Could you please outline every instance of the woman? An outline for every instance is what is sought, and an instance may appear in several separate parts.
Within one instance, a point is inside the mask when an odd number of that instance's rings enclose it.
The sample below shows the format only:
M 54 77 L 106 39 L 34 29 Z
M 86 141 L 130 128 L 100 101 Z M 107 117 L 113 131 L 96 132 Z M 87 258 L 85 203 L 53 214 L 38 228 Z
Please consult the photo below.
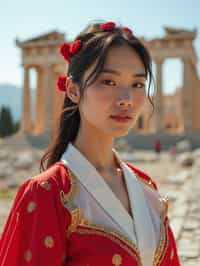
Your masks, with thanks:
M 134 126 L 147 98 L 151 101 L 149 94 L 149 89 L 152 76 L 150 55 L 142 43 L 137 39 L 129 28 L 117 26 L 114 22 L 90 24 L 71 44 L 62 44 L 61 53 L 69 64 L 67 76 L 61 77 L 58 82 L 58 88 L 65 92 L 65 97 L 57 135 L 55 141 L 41 160 L 41 167 L 44 171 L 36 176 L 31 177 L 20 186 L 1 238 L 0 247 L 0 266 L 26 265 L 71 266 L 117 265 L 134 266 L 142 265 L 146 266 L 155 265 L 179 265 L 176 246 L 173 234 L 169 224 L 167 213 L 167 201 L 159 196 L 155 182 L 146 174 L 129 162 L 123 161 L 113 146 L 114 138 L 126 136 L 129 130 Z M 147 91 L 145 85 L 149 81 Z M 44 161 L 48 161 L 45 169 Z

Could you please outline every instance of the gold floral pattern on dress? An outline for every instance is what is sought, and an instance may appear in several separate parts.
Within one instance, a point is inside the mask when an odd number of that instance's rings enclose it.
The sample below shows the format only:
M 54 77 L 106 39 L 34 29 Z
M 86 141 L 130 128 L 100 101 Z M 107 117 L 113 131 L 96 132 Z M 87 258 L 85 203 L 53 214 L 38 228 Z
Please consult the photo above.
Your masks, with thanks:
M 36 203 L 34 201 L 30 201 L 27 206 L 27 212 L 31 213 L 32 212 L 36 209 Z
M 116 266 L 118 266 L 122 264 L 122 256 L 119 254 L 114 254 L 112 258 L 112 264 Z
M 41 186 L 47 190 L 50 190 L 51 188 L 51 184 L 47 181 L 43 181 L 41 184 Z
M 44 240 L 44 243 L 47 248 L 52 248 L 54 245 L 54 241 L 52 236 L 46 236 Z
M 25 251 L 24 257 L 25 261 L 30 262 L 32 258 L 32 253 L 29 249 Z

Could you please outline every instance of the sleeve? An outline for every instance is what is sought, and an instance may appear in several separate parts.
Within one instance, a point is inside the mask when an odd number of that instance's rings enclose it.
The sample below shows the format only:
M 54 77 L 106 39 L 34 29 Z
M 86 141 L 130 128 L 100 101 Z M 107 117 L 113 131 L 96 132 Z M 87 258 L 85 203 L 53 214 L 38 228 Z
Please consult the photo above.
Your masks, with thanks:
M 19 188 L 2 234 L 0 242 L 0 265 L 3 266 L 46 266 L 44 265 L 53 266 L 58 266 L 65 265 L 65 261 L 67 256 L 67 246 L 66 231 L 70 221 L 70 216 L 65 213 L 66 211 L 62 205 L 60 200 L 59 193 L 56 194 L 51 183 L 45 181 L 48 186 L 43 186 L 35 180 L 29 179 Z

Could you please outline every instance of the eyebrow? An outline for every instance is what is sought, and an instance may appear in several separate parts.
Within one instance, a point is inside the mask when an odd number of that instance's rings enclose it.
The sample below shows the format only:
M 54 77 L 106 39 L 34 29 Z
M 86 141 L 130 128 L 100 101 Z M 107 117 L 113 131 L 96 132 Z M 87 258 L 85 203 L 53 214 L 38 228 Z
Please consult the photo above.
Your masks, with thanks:
M 104 69 L 99 73 L 109 73 L 117 75 L 120 75 L 122 73 L 116 70 L 106 68 Z M 146 74 L 144 73 L 136 73 L 131 76 L 136 77 L 142 77 L 146 78 Z

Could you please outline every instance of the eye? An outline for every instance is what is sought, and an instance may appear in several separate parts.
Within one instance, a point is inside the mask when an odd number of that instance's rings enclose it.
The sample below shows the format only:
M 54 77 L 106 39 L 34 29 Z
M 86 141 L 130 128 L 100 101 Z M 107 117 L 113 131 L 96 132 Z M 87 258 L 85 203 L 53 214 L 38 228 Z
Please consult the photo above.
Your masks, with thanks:
M 101 81 L 103 84 L 108 85 L 112 85 L 110 86 L 115 85 L 115 82 L 109 79 L 105 79 Z
M 145 84 L 138 82 L 136 83 L 135 84 L 134 82 L 133 87 L 138 88 L 145 88 Z

